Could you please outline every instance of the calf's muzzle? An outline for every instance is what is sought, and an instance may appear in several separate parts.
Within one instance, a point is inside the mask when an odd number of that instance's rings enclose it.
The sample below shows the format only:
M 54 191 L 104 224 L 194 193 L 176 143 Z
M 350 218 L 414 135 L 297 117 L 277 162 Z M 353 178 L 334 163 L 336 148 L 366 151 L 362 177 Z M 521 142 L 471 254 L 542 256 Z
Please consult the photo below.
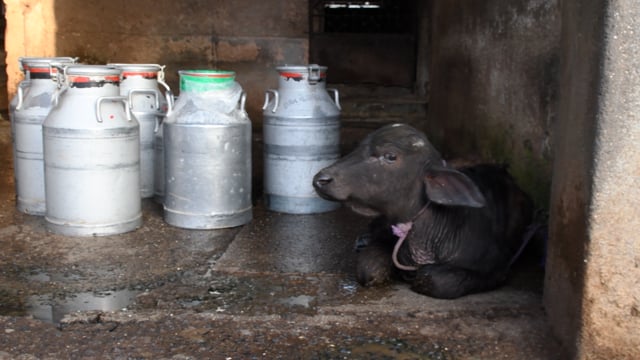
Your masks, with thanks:
M 333 177 L 325 172 L 321 171 L 315 175 L 313 179 L 313 185 L 319 195 L 324 198 L 330 200 L 334 200 L 332 197 L 328 196 L 324 190 L 324 188 L 333 182 Z

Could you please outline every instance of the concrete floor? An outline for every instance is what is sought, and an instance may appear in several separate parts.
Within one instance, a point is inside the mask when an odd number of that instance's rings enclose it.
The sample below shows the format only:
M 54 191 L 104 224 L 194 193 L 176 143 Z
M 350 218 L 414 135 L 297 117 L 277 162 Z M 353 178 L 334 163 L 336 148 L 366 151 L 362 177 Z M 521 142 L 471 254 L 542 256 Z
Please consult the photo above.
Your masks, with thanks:
M 85 238 L 64 237 L 46 232 L 43 217 L 29 216 L 16 211 L 9 121 L 0 120 L 0 289 L 0 359 L 110 358 L 115 359 L 526 359 L 561 359 L 560 348 L 550 335 L 541 301 L 543 272 L 535 264 L 517 267 L 508 284 L 500 289 L 455 300 L 438 300 L 412 293 L 406 284 L 396 283 L 376 289 L 362 288 L 353 280 L 353 239 L 365 228 L 367 220 L 344 209 L 318 215 L 288 215 L 266 211 L 259 200 L 254 209 L 254 220 L 245 226 L 225 230 L 201 231 L 179 229 L 163 223 L 161 207 L 150 200 L 143 202 L 144 226 L 134 232 L 116 236 Z

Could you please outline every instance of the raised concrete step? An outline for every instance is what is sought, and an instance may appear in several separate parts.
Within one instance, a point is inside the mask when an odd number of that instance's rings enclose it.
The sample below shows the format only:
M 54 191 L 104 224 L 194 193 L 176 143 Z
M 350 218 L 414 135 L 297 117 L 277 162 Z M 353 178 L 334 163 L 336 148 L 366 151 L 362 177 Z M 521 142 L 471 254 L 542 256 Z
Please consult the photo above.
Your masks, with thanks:
M 344 126 L 376 128 L 385 124 L 397 122 L 402 122 L 414 124 L 426 120 L 427 112 L 427 100 L 411 93 L 410 89 L 398 87 L 382 87 L 343 85 L 327 86 L 335 88 L 340 92 L 341 120 Z

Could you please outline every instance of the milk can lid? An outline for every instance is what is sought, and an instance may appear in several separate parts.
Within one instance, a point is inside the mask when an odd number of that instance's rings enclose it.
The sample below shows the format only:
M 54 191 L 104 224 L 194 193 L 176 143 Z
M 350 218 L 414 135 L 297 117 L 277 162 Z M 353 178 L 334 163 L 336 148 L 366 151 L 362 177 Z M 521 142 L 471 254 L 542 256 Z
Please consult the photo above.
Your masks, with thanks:
M 323 66 L 315 64 L 310 64 L 308 65 L 285 65 L 276 67 L 276 70 L 280 72 L 286 71 L 303 72 L 307 72 L 315 70 L 319 70 L 325 73 L 328 68 L 327 66 Z
M 31 68 L 49 68 L 53 64 L 73 64 L 77 62 L 77 58 L 69 57 L 20 57 L 18 61 L 19 61 L 20 67 L 23 72 Z
M 73 75 L 96 76 L 108 76 L 115 75 L 119 76 L 122 72 L 122 70 L 115 67 L 103 65 L 81 65 L 70 65 L 65 68 L 65 73 L 68 75 Z
M 122 70 L 123 74 L 131 72 L 132 73 L 147 73 L 154 72 L 156 73 L 163 70 L 165 67 L 158 64 L 137 64 L 115 63 L 109 63 L 106 65 L 118 68 Z
M 183 90 L 200 92 L 209 90 L 225 88 L 232 85 L 235 79 L 236 73 L 233 71 L 219 70 L 180 70 L 178 72 L 180 76 L 180 89 Z
M 311 64 L 307 65 L 287 65 L 276 67 L 276 69 L 281 77 L 289 79 L 290 78 L 298 80 L 307 79 L 310 81 L 321 81 L 326 78 L 327 70 L 327 66 L 322 66 L 315 64 Z

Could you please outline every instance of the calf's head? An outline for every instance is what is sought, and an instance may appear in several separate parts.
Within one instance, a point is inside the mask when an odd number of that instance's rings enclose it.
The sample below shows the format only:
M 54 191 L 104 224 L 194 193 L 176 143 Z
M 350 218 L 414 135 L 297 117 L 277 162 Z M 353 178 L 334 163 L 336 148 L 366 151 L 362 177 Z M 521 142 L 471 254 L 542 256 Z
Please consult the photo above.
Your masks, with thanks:
M 383 215 L 395 221 L 406 221 L 412 218 L 428 201 L 444 205 L 480 207 L 484 206 L 485 199 L 473 182 L 462 173 L 446 166 L 438 151 L 432 146 L 425 135 L 412 127 L 402 124 L 393 124 L 381 128 L 367 136 L 354 151 L 316 174 L 313 180 L 313 184 L 318 194 L 326 199 L 343 202 L 355 212 L 368 216 Z

